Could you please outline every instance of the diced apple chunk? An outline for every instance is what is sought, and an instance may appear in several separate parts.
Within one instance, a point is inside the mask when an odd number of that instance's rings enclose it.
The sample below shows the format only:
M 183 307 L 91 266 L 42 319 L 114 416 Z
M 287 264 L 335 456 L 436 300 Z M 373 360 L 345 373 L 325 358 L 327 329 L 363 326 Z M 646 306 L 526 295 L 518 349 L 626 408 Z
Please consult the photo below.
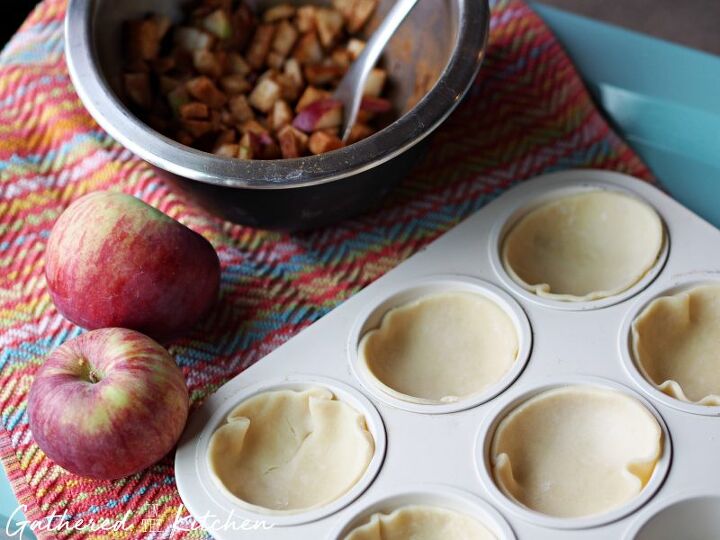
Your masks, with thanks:
M 192 27 L 180 27 L 174 30 L 174 38 L 176 46 L 184 50 L 191 52 L 202 49 L 210 49 L 213 42 L 213 37 L 207 33 Z
M 220 39 L 229 39 L 232 35 L 232 27 L 229 15 L 224 9 L 217 9 L 204 18 L 203 23 L 203 27 L 208 31 Z
M 241 139 L 240 139 L 237 157 L 241 159 L 254 159 L 259 155 L 260 145 L 259 137 L 255 134 L 251 132 L 245 132 Z
M 267 131 L 266 127 L 256 120 L 250 120 L 242 124 L 241 129 L 242 133 L 251 133 L 259 136 L 266 135 Z
M 191 96 L 213 108 L 218 108 L 223 106 L 227 101 L 226 95 L 218 89 L 212 80 L 205 76 L 202 76 L 189 80 L 186 84 L 187 91 Z
M 281 96 L 281 88 L 275 81 L 268 77 L 259 82 L 259 84 L 254 88 L 249 97 L 250 104 L 257 109 L 265 113 L 269 112 L 275 103 Z
M 352 10 L 353 6 L 355 0 L 332 0 L 332 4 L 333 8 L 340 12 L 345 19 L 348 19 L 351 15 Z
M 289 58 L 285 63 L 283 68 L 284 74 L 286 74 L 298 88 L 303 87 L 304 81 L 302 73 L 302 69 L 299 62 L 293 58 Z
M 280 20 L 292 18 L 296 14 L 296 9 L 293 5 L 289 4 L 279 4 L 268 9 L 264 12 L 263 17 L 263 21 L 267 23 L 275 22 Z
M 199 102 L 190 102 L 184 104 L 179 107 L 179 114 L 181 118 L 185 120 L 194 119 L 207 119 L 209 114 L 209 110 L 206 104 Z
M 291 123 L 293 118 L 293 113 L 288 103 L 283 100 L 277 100 L 274 105 L 269 119 L 270 123 L 270 128 L 275 131 L 279 130 L 283 126 Z
M 280 85 L 281 91 L 281 98 L 289 102 L 293 102 L 297 100 L 299 96 L 301 88 L 301 85 L 297 85 L 291 77 L 284 73 L 280 73 L 274 76 L 274 80 Z
M 275 25 L 271 24 L 262 24 L 257 27 L 248 51 L 246 57 L 248 64 L 254 69 L 260 69 L 264 64 L 271 47 L 275 32 Z
M 303 35 L 299 40 L 293 52 L 293 57 L 302 64 L 320 63 L 324 56 L 321 46 L 316 33 L 314 32 L 310 32 Z
M 248 92 L 251 88 L 250 83 L 246 80 L 244 76 L 237 74 L 224 76 L 220 81 L 222 89 L 229 95 L 234 95 Z
M 322 8 L 317 10 L 316 21 L 317 29 L 321 44 L 327 49 L 333 45 L 342 32 L 344 22 L 341 13 L 333 9 L 328 9 Z
M 349 33 L 355 33 L 361 30 L 370 18 L 378 3 L 378 0 L 354 0 L 352 4 L 350 15 L 347 20 L 347 25 Z
M 363 50 L 365 46 L 365 42 L 359 39 L 355 38 L 351 38 L 348 43 L 347 49 L 350 54 L 352 61 L 356 60 Z
M 272 44 L 272 50 L 284 57 L 288 55 L 292 49 L 298 37 L 299 33 L 291 23 L 286 20 L 282 20 L 278 25 Z
M 298 8 L 295 23 L 299 31 L 304 34 L 312 31 L 316 29 L 316 14 L 317 8 L 314 6 L 306 5 Z
M 374 97 L 378 98 L 381 94 L 387 77 L 387 73 L 384 69 L 374 68 L 369 73 L 366 81 L 363 94 L 366 96 Z
M 239 95 L 231 98 L 229 102 L 230 109 L 233 116 L 238 122 L 242 123 L 254 119 L 254 114 L 245 95 Z
M 308 136 L 290 125 L 286 125 L 279 130 L 277 134 L 281 152 L 283 158 L 298 158 L 305 154 L 307 148 Z
M 311 153 L 317 155 L 341 148 L 344 145 L 341 139 L 335 135 L 322 131 L 316 131 L 309 137 L 308 146 Z
M 185 130 L 196 139 L 199 138 L 208 133 L 212 130 L 212 126 L 211 122 L 204 120 L 183 120 L 181 124 L 184 130 Z
M 235 158 L 238 157 L 239 151 L 240 146 L 237 144 L 229 143 L 219 145 L 214 151 L 214 154 L 223 157 Z
M 346 70 L 343 68 L 334 64 L 312 64 L 306 66 L 304 71 L 305 77 L 309 84 L 316 85 L 324 85 L 340 79 Z
M 370 136 L 375 133 L 374 129 L 367 125 L 359 122 L 356 122 L 352 127 L 349 135 L 347 140 L 347 144 L 352 144 Z
M 193 52 L 193 64 L 198 72 L 212 78 L 217 78 L 221 76 L 222 72 L 222 67 L 215 54 L 209 50 L 201 49 Z
M 308 106 L 314 102 L 330 98 L 330 93 L 312 86 L 308 86 L 298 101 L 295 108 L 296 112 L 300 112 Z
M 328 128 L 334 128 L 340 126 L 342 122 L 342 103 L 336 100 L 330 99 L 324 99 L 310 104 L 301 111 L 295 118 L 292 124 L 295 128 L 307 133 Z

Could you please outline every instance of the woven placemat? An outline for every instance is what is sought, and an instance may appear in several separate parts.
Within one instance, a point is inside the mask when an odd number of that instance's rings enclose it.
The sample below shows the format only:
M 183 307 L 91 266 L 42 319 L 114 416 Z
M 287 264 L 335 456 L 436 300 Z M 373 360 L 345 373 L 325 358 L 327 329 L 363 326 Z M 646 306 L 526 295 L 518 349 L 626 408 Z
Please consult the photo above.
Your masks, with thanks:
M 170 348 L 185 375 L 194 406 L 225 382 L 512 185 L 540 173 L 572 167 L 606 167 L 649 179 L 649 171 L 613 132 L 595 108 L 574 67 L 552 33 L 522 0 L 496 2 L 492 8 L 491 35 L 485 63 L 465 102 L 433 136 L 429 151 L 399 188 L 373 213 L 310 233 L 292 235 L 255 230 L 223 222 L 190 203 L 100 129 L 84 109 L 72 87 L 64 61 L 62 27 L 65 5 L 62 0 L 47 0 L 40 4 L 0 56 L 0 395 L 2 459 L 16 493 L 31 520 L 65 512 L 69 518 L 119 519 L 127 515 L 124 531 L 39 533 L 46 537 L 128 538 L 207 537 L 202 530 L 186 533 L 172 529 L 174 518 L 185 513 L 175 485 L 172 455 L 140 474 L 115 482 L 90 481 L 67 473 L 50 462 L 34 443 L 28 425 L 25 402 L 35 371 L 51 350 L 81 331 L 61 317 L 50 300 L 43 276 L 43 251 L 53 221 L 72 200 L 95 189 L 117 189 L 136 195 L 209 238 L 217 250 L 222 264 L 222 297 L 216 310 L 186 338 Z

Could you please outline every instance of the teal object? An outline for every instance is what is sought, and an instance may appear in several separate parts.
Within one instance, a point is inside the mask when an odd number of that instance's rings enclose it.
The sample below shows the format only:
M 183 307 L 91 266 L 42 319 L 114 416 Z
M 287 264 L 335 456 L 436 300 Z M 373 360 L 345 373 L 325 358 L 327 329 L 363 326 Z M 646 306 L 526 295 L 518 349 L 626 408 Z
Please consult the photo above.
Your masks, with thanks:
M 720 58 L 542 5 L 533 3 L 533 7 L 553 30 L 568 51 L 598 103 L 605 111 L 619 132 L 645 160 L 662 183 L 677 200 L 720 228 Z M 18 506 L 5 473 L 0 471 L 0 540 L 4 532 L 6 520 Z
M 552 8 L 538 3 L 532 6 L 552 29 L 567 50 L 594 97 L 619 132 L 650 167 L 658 179 L 674 198 L 716 226 L 720 228 L 720 57 L 701 52 Z

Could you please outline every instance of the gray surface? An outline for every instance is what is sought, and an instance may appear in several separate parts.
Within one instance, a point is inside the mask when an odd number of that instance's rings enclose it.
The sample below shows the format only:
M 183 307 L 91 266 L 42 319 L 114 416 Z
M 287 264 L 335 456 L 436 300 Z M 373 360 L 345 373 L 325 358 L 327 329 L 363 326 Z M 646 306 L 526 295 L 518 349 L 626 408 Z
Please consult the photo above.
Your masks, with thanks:
M 645 33 L 708 52 L 720 55 L 720 0 L 540 0 L 542 3 Z

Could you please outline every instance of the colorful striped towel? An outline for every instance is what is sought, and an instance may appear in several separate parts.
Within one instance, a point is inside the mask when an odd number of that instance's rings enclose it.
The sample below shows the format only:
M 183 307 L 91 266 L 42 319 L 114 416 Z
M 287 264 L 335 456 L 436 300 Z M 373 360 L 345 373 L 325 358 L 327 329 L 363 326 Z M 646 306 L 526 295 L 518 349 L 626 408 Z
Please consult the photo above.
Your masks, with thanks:
M 194 405 L 235 375 L 515 183 L 546 171 L 574 167 L 604 167 L 648 178 L 648 170 L 608 126 L 593 105 L 569 59 L 548 29 L 522 0 L 497 1 L 493 6 L 489 49 L 481 73 L 466 100 L 433 137 L 430 151 L 400 187 L 376 212 L 310 233 L 291 235 L 255 230 L 223 222 L 194 206 L 153 174 L 152 169 L 113 141 L 91 120 L 73 90 L 63 58 L 62 24 L 65 7 L 64 0 L 44 0 L 0 55 L 0 396 L 2 461 L 30 520 L 65 512 L 70 518 L 120 518 L 127 513 L 126 530 L 101 535 L 106 538 L 169 538 L 173 520 L 181 506 L 174 479 L 172 455 L 140 474 L 114 482 L 91 481 L 68 474 L 49 461 L 33 442 L 28 426 L 26 398 L 35 371 L 51 350 L 81 331 L 61 317 L 52 304 L 43 279 L 43 251 L 53 221 L 72 200 L 94 189 L 119 189 L 139 197 L 206 236 L 218 250 L 223 270 L 221 303 L 197 330 L 170 348 L 187 379 Z M 174 533 L 189 538 L 206 537 L 206 532 Z M 78 537 L 101 537 L 100 533 L 74 533 Z

